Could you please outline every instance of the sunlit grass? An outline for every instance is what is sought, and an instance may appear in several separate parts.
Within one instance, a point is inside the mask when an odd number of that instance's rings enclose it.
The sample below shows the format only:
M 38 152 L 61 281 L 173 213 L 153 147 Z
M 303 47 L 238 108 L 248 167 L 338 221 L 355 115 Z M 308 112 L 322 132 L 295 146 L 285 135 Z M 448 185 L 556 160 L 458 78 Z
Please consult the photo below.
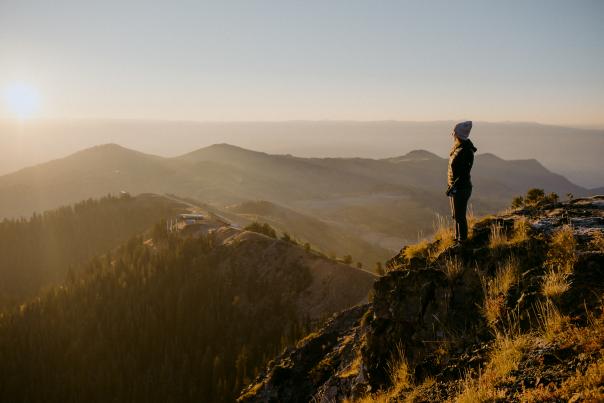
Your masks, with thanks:
M 446 275 L 450 282 L 454 282 L 461 274 L 463 270 L 463 263 L 456 257 L 451 258 L 447 258 L 443 268 Z
M 497 223 L 493 223 L 490 227 L 489 243 L 489 247 L 493 249 L 498 248 L 507 244 L 507 237 L 503 225 Z
M 557 298 L 570 289 L 570 283 L 568 279 L 569 274 L 561 271 L 555 270 L 548 270 L 545 275 L 543 279 L 543 293 L 546 297 L 551 298 Z
M 395 351 L 391 359 L 387 365 L 388 375 L 392 385 L 389 389 L 372 394 L 369 394 L 360 399 L 354 401 L 356 403 L 387 403 L 399 400 L 398 397 L 403 394 L 404 390 L 411 389 L 413 385 L 402 345 L 396 345 Z M 343 401 L 352 403 L 354 400 L 347 400 Z
M 437 214 L 434 224 L 434 238 L 436 242 L 435 246 L 431 252 L 431 257 L 434 261 L 440 254 L 455 244 L 454 235 L 451 221 L 445 217 Z
M 492 401 L 505 398 L 505 391 L 497 389 L 497 384 L 505 379 L 512 371 L 517 369 L 529 344 L 530 340 L 528 336 L 523 335 L 514 338 L 506 337 L 499 337 L 493 345 L 489 362 L 476 379 L 467 376 L 464 382 L 463 389 L 459 395 L 455 398 L 455 402 L 462 403 L 471 403 Z
M 514 233 L 512 238 L 509 242 L 518 243 L 523 242 L 529 239 L 529 233 L 531 229 L 529 221 L 526 217 L 518 217 L 514 222 Z
M 557 270 L 567 273 L 571 273 L 574 265 L 577 259 L 576 252 L 576 240 L 575 240 L 572 228 L 568 225 L 564 225 L 553 235 L 549 243 L 549 249 L 546 260 L 546 266 L 553 270 Z
M 490 325 L 494 326 L 501 317 L 505 307 L 506 298 L 509 291 L 518 281 L 518 273 L 519 269 L 518 262 L 514 259 L 510 258 L 503 264 L 499 266 L 493 278 L 487 278 L 483 277 L 482 281 L 485 298 L 482 310 L 485 317 Z
M 590 249 L 596 251 L 604 251 L 604 232 L 598 231 L 593 235 L 592 239 L 589 244 Z
M 415 244 L 406 246 L 403 252 L 404 256 L 407 260 L 411 260 L 412 258 L 419 257 L 428 258 L 429 254 L 430 243 L 426 240 L 423 240 Z
M 535 310 L 537 314 L 537 318 L 540 329 L 540 335 L 545 341 L 552 342 L 556 340 L 559 334 L 568 328 L 569 322 L 569 318 L 561 313 L 551 300 L 540 302 L 536 305 Z
M 404 355 L 404 351 L 399 347 L 397 352 L 398 358 L 397 356 L 389 366 L 389 375 L 393 386 L 392 387 L 388 394 L 392 397 L 399 395 L 403 390 L 409 388 L 411 385 L 411 378 L 409 373 L 409 369 Z
M 526 402 L 567 401 L 579 395 L 584 402 L 597 402 L 604 401 L 604 361 L 604 351 L 602 347 L 604 343 L 604 320 L 603 316 L 595 317 L 587 311 L 588 321 L 587 326 L 578 327 L 570 325 L 562 327 L 566 330 L 560 331 L 560 325 L 554 325 L 559 330 L 550 338 L 552 343 L 560 345 L 572 345 L 574 350 L 579 354 L 586 356 L 591 355 L 596 355 L 596 361 L 589 364 L 585 371 L 577 371 L 566 379 L 558 386 L 552 383 L 525 390 L 519 397 L 519 401 Z M 554 315 L 554 322 L 559 321 L 558 315 Z

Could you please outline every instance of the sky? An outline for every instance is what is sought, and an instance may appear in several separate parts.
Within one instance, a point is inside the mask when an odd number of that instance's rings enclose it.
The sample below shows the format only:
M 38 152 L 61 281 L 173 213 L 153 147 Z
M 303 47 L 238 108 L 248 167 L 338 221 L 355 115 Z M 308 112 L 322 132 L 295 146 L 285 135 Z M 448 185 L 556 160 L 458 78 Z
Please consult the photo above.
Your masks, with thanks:
M 55 1 L 0 0 L 0 117 L 73 118 L 102 118 L 213 121 L 333 120 L 405 120 L 420 121 L 469 119 L 488 121 L 532 121 L 551 124 L 604 126 L 604 0 L 453 1 L 286 1 L 133 1 L 115 0 L 93 1 Z

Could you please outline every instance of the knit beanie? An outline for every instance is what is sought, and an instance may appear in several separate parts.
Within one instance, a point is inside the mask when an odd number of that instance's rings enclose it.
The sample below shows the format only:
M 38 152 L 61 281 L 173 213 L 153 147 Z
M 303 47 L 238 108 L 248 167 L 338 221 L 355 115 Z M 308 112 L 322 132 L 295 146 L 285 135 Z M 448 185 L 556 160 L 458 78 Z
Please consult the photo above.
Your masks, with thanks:
M 467 140 L 470 134 L 470 132 L 472 128 L 472 121 L 466 121 L 457 124 L 454 129 L 454 133 L 456 137 L 457 137 L 461 140 Z

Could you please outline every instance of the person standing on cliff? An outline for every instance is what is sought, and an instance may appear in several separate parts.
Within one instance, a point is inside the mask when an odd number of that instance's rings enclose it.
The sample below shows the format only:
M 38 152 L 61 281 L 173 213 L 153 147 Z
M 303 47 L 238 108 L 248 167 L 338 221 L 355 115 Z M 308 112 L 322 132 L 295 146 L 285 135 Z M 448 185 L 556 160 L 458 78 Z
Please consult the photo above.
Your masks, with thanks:
M 450 199 L 452 214 L 455 224 L 455 239 L 457 244 L 461 244 L 467 240 L 468 232 L 468 227 L 466 214 L 468 202 L 472 192 L 472 185 L 470 172 L 472 168 L 474 160 L 474 153 L 478 150 L 469 139 L 470 132 L 472 128 L 472 121 L 466 121 L 456 125 L 452 133 L 454 143 L 450 155 L 448 167 L 448 186 L 446 194 Z

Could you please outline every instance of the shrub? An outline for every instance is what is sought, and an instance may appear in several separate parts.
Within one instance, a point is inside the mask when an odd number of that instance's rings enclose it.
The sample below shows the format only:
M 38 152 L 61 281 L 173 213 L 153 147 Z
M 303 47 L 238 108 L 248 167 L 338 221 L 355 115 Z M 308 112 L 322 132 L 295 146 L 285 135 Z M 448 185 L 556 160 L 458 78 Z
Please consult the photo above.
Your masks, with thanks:
M 286 232 L 284 232 L 281 237 L 281 241 L 282 240 L 286 242 L 294 244 L 298 244 L 298 242 Z
M 525 196 L 518 196 L 513 199 L 511 205 L 512 208 L 515 209 L 527 206 L 537 206 L 543 203 L 551 203 L 556 204 L 559 200 L 559 195 L 553 192 L 546 195 L 543 189 L 533 188 L 528 190 Z
M 534 205 L 544 200 L 545 196 L 545 193 L 543 189 L 533 188 L 529 190 L 528 190 L 524 199 L 525 203 L 525 204 Z
M 512 200 L 511 207 L 514 209 L 520 208 L 524 206 L 524 198 L 521 196 L 517 196 Z
M 551 203 L 555 204 L 558 203 L 559 199 L 559 197 L 557 193 L 553 192 L 551 193 L 550 193 L 545 197 L 545 201 Z

